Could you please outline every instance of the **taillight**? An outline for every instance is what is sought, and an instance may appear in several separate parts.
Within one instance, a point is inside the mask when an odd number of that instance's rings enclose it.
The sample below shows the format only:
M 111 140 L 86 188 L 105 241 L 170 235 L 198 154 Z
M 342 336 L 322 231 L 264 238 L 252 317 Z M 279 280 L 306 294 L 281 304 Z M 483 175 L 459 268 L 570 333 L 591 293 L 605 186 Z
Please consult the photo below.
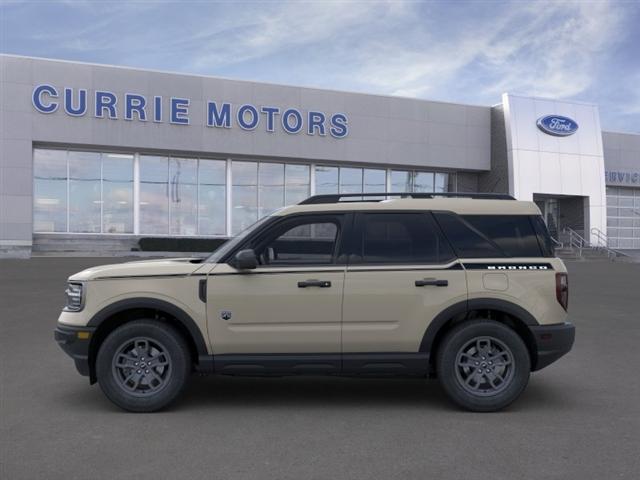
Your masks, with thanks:
M 568 297 L 569 293 L 568 286 L 568 273 L 556 273 L 556 295 L 557 299 L 560 304 L 566 311 L 568 307 Z

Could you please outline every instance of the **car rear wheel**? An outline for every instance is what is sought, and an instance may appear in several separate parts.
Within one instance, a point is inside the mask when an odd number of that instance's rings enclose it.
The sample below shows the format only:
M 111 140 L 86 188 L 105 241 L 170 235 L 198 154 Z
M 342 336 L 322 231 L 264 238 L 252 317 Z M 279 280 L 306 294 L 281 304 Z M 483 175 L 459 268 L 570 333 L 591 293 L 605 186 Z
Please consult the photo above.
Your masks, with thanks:
M 438 377 L 446 393 L 456 404 L 468 410 L 483 412 L 500 410 L 513 402 L 524 390 L 528 382 L 531 366 L 529 354 L 526 346 L 518 334 L 508 326 L 492 320 L 473 320 L 461 324 L 452 329 L 445 337 L 438 351 L 437 366 Z
M 191 367 L 188 346 L 179 332 L 169 325 L 154 320 L 137 320 L 119 327 L 109 334 L 100 347 L 96 361 L 97 378 L 102 390 L 111 401 L 123 409 L 134 412 L 152 412 L 166 407 L 176 399 L 185 386 Z

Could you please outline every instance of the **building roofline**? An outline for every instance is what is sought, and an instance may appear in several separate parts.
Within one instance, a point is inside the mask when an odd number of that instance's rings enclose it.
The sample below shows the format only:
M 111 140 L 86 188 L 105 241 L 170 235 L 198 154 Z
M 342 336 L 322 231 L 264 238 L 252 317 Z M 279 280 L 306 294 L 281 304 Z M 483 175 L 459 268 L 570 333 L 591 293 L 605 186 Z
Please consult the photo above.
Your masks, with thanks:
M 254 84 L 263 84 L 272 86 L 303 89 L 346 94 L 350 94 L 372 96 L 393 99 L 410 100 L 414 101 L 434 103 L 490 109 L 490 105 L 465 103 L 426 99 L 415 97 L 363 92 L 316 87 L 277 83 L 275 82 L 250 80 L 210 75 L 163 70 L 147 68 L 89 62 L 72 60 L 60 59 L 5 53 L 0 53 L 0 57 L 19 58 L 33 60 L 75 64 L 97 67 L 103 67 L 145 72 L 183 76 L 210 79 L 221 80 Z

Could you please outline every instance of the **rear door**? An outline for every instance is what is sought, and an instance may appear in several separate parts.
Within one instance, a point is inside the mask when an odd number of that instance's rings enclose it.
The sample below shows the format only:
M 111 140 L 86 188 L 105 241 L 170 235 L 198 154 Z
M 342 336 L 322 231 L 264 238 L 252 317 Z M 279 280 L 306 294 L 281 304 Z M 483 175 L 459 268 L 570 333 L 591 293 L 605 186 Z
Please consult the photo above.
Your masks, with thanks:
M 431 320 L 444 309 L 467 298 L 467 290 L 465 272 L 453 253 L 452 249 L 441 233 L 431 214 L 422 212 L 392 213 L 372 213 L 356 213 L 354 241 L 345 279 L 343 315 L 342 350 L 344 354 L 366 352 L 398 352 L 417 353 L 424 334 Z

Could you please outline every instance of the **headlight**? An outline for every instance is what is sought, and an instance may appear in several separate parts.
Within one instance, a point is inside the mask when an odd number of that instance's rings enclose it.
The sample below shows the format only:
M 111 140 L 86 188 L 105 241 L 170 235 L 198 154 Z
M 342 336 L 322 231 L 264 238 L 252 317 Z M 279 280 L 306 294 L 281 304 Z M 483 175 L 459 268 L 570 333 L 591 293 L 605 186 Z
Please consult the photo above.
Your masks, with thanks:
M 84 298 L 83 283 L 73 283 L 69 282 L 65 291 L 66 297 L 66 304 L 64 308 L 67 311 L 71 311 L 76 312 L 82 310 L 84 303 Z

